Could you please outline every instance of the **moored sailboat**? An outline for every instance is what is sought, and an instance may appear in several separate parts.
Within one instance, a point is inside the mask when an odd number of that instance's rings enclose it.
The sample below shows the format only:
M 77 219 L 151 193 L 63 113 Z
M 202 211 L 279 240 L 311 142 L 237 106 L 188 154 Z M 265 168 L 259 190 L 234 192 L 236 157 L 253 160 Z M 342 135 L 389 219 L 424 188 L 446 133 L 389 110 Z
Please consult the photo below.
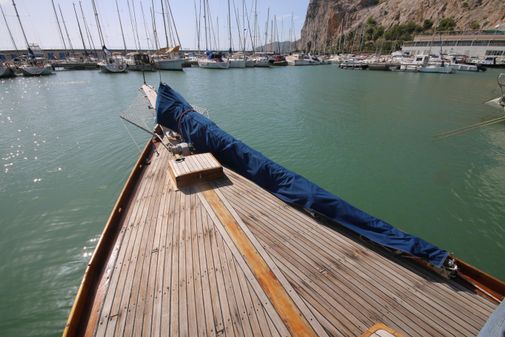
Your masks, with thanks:
M 161 5 L 164 31 L 165 33 L 165 39 L 166 47 L 158 50 L 152 55 L 152 59 L 156 68 L 160 70 L 175 70 L 182 71 L 185 61 L 183 57 L 181 57 L 180 52 L 181 44 L 177 28 L 170 3 L 169 1 L 166 2 L 167 10 L 165 14 L 165 9 L 164 0 L 161 0 Z M 153 24 L 155 27 L 155 20 L 153 15 Z M 175 47 L 169 47 L 170 44 Z
M 179 46 L 172 48 L 162 48 L 153 54 L 152 57 L 154 63 L 157 69 L 164 70 L 183 70 L 183 65 L 185 62 L 185 60 L 179 56 Z
M 97 63 L 102 73 L 125 73 L 127 70 L 127 66 L 121 54 L 115 53 L 110 52 L 106 47 L 105 42 L 96 6 L 95 0 L 91 0 L 92 4 L 96 23 L 98 33 L 103 52 L 104 52 L 104 59 Z M 121 32 L 122 30 L 122 24 L 121 26 Z
M 207 57 L 202 57 L 198 59 L 198 65 L 200 68 L 213 69 L 226 69 L 230 68 L 230 64 L 229 60 L 225 60 L 223 57 L 222 53 L 216 52 L 206 52 Z
M 100 68 L 101 72 L 106 73 L 123 73 L 127 72 L 127 65 L 122 55 L 118 53 L 111 53 L 107 52 L 106 55 L 105 59 L 99 62 L 98 65 Z
M 32 44 L 29 43 L 14 0 L 11 0 L 20 26 L 28 51 L 28 55 L 25 59 L 23 63 L 18 67 L 24 76 L 41 76 L 48 75 L 52 74 L 53 70 L 52 65 L 48 63 L 46 59 L 41 56 L 40 49 L 38 45 Z

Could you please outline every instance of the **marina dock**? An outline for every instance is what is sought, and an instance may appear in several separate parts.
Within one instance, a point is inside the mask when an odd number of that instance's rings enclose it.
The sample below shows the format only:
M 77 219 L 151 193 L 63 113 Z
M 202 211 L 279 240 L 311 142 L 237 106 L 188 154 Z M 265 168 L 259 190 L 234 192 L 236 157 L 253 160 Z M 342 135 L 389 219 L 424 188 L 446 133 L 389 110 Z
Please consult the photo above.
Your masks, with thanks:
M 64 332 L 64 336 L 313 336 L 360 336 L 380 322 L 400 336 L 476 336 L 498 303 L 480 295 L 460 278 L 446 279 L 419 265 L 361 240 L 347 231 L 286 204 L 245 178 L 225 168 L 222 177 L 179 187 L 170 171 L 170 161 L 177 159 L 158 142 L 147 144 L 116 204 L 88 267 Z M 193 162 L 180 170 L 188 172 L 203 169 L 207 164 L 195 157 Z M 150 100 L 154 103 L 155 91 L 149 91 Z

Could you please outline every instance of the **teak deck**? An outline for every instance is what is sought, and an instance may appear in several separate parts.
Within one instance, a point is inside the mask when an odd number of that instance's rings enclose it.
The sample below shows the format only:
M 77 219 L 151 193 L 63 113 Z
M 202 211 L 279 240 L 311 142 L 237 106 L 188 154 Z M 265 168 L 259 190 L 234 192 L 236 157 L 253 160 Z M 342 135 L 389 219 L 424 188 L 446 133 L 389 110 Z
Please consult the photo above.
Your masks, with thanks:
M 206 184 L 177 189 L 168 171 L 172 156 L 157 143 L 160 156 L 152 155 L 134 187 L 118 228 L 118 233 L 98 284 L 98 290 L 88 309 L 89 319 L 77 331 L 76 335 L 97 336 L 282 336 L 299 335 L 360 336 L 376 323 L 381 322 L 406 336 L 475 336 L 496 305 L 452 281 L 448 281 L 416 266 L 374 249 L 337 230 L 327 227 L 306 214 L 285 204 L 244 178 L 225 169 L 226 177 Z M 264 281 L 276 283 L 277 289 L 269 290 Z M 239 240 L 246 240 L 246 254 Z M 291 311 L 285 312 L 286 305 L 292 305 Z M 279 297 L 286 302 L 278 305 Z
M 224 177 L 183 187 L 175 185 L 177 173 L 169 170 L 169 162 L 175 158 L 158 143 L 147 144 L 116 204 L 89 264 L 65 329 L 64 336 L 146 336 L 381 336 L 389 331 L 396 336 L 476 336 L 496 306 L 496 302 L 480 296 L 462 284 L 460 280 L 492 280 L 473 287 L 486 294 L 503 294 L 504 284 L 463 263 L 462 267 L 467 273 L 457 281 L 445 279 L 420 265 L 364 242 L 337 226 L 315 219 L 304 212 L 289 206 L 246 179 L 224 168 Z

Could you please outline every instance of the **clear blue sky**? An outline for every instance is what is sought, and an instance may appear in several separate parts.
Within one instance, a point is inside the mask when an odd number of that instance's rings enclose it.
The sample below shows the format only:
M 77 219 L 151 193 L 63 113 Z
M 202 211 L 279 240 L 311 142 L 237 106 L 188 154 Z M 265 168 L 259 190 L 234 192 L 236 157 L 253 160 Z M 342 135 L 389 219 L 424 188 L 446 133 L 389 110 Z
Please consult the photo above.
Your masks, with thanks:
M 50 0 L 16 0 L 16 4 L 22 20 L 29 42 L 38 44 L 43 48 L 63 48 L 55 17 Z M 267 9 L 270 8 L 270 19 L 276 14 L 279 37 L 283 32 L 284 41 L 288 39 L 291 22 L 291 12 L 294 16 L 294 30 L 297 38 L 300 34 L 309 0 L 257 0 L 258 25 L 261 33 L 261 41 L 264 41 L 264 33 L 267 14 Z M 201 0 L 170 0 L 181 43 L 183 48 L 196 48 L 196 30 L 194 2 L 198 5 Z M 122 48 L 122 41 L 118 18 L 114 0 L 95 0 L 97 5 L 101 23 L 105 36 L 107 48 Z M 227 0 L 208 0 L 214 25 L 215 36 L 217 41 L 217 17 L 219 22 L 219 40 L 221 49 L 227 49 L 228 45 Z M 68 28 L 71 41 L 75 48 L 82 48 L 82 45 L 72 5 L 74 1 L 81 21 L 78 0 L 54 0 L 56 6 L 60 5 Z M 150 37 L 152 42 L 152 34 L 150 14 L 151 0 L 129 0 L 135 3 L 137 18 L 137 23 L 142 47 L 147 48 L 147 40 L 142 18 L 141 3 L 144 9 Z M 0 0 L 1 5 L 5 13 L 16 43 L 19 49 L 25 48 L 25 42 L 15 15 L 11 0 Z M 134 48 L 134 40 L 128 12 L 127 0 L 118 0 L 128 48 Z M 81 0 L 87 21 L 97 47 L 99 40 L 92 8 L 91 0 Z M 0 49 L 13 49 L 3 17 L 0 17 Z M 161 44 L 165 42 L 160 0 L 153 0 L 155 8 L 158 34 Z M 234 15 L 232 14 L 233 49 L 238 49 L 237 26 Z M 242 0 L 231 0 L 232 6 L 234 2 L 241 15 L 242 7 Z M 246 0 L 246 5 L 249 11 L 254 0 Z M 204 49 L 205 42 L 202 34 L 201 45 Z

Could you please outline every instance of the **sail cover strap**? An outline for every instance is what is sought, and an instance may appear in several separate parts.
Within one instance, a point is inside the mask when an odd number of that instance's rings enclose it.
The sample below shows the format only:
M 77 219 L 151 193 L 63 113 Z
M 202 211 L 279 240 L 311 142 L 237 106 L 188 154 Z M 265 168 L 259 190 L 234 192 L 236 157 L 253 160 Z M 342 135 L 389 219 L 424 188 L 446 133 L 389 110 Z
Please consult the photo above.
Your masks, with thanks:
M 404 232 L 383 221 L 364 212 L 299 175 L 286 169 L 230 135 L 221 129 L 213 122 L 201 114 L 195 112 L 190 104 L 178 93 L 166 84 L 160 83 L 156 104 L 157 122 L 161 125 L 174 130 L 178 130 L 185 141 L 192 144 L 198 152 L 210 152 L 225 166 L 252 181 L 285 202 L 325 216 L 333 221 L 378 244 L 425 260 L 437 267 L 441 268 L 449 253 L 419 238 Z

